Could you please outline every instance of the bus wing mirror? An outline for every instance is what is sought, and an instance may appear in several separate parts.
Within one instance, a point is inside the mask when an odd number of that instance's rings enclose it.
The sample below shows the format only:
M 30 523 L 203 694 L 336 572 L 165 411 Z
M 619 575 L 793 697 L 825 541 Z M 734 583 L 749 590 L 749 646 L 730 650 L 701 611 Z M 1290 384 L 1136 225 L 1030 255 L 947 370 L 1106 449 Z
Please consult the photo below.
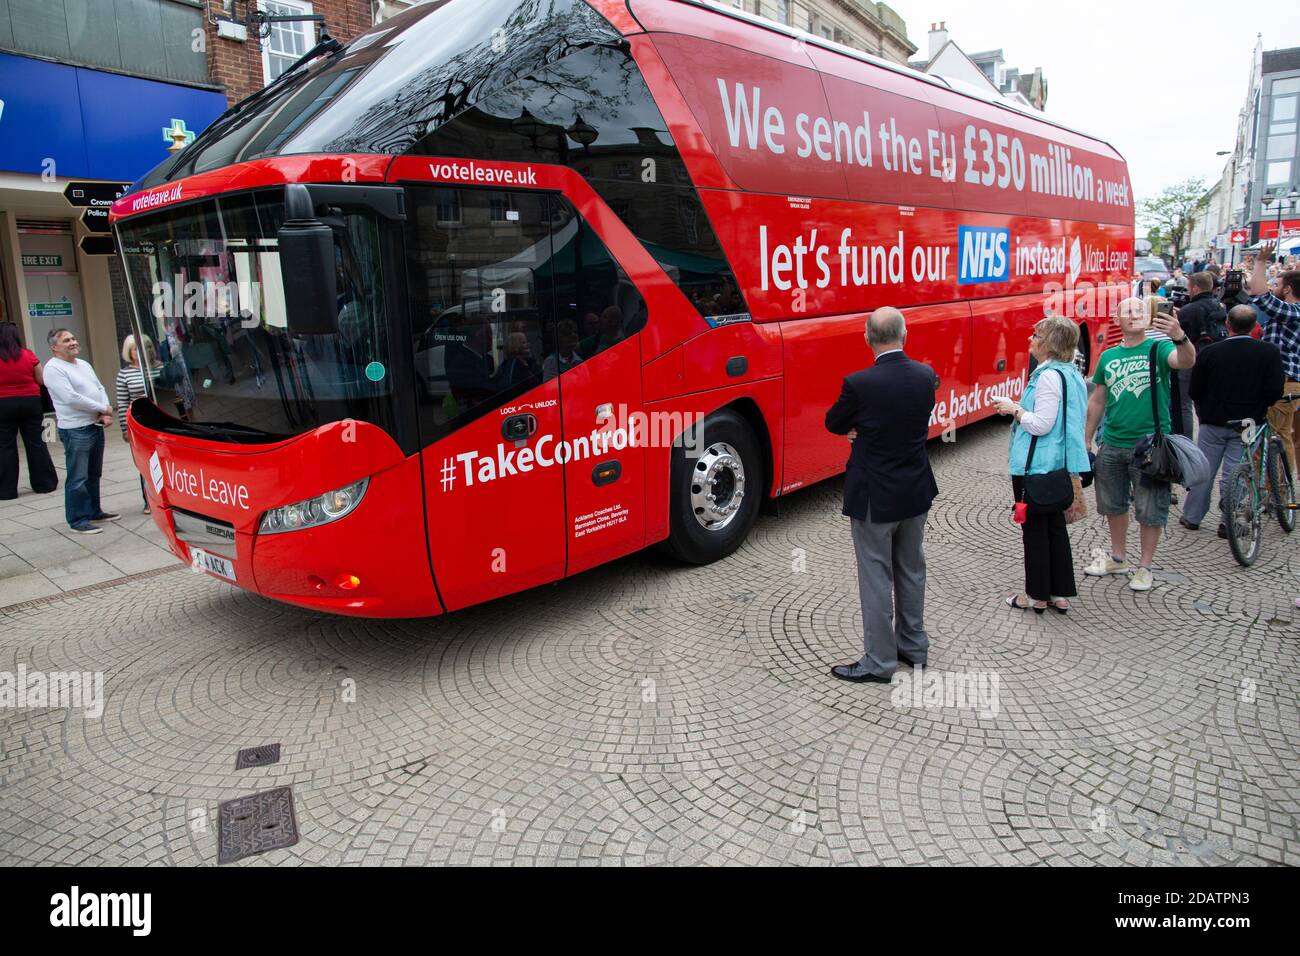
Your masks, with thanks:
M 285 220 L 277 235 L 288 331 L 295 335 L 327 335 L 337 331 L 338 307 L 333 230 L 317 218 L 309 190 L 303 184 L 290 184 L 285 187 Z

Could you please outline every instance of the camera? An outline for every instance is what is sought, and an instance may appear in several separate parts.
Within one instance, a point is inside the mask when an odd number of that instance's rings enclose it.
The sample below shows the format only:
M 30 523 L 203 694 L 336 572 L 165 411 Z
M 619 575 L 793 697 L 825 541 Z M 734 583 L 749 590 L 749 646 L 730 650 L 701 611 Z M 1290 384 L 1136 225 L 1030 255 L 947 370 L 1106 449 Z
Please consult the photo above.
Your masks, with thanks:
M 1187 288 L 1181 287 L 1175 287 L 1169 290 L 1169 301 L 1175 307 L 1180 308 L 1188 302 L 1190 298 L 1190 294 Z
M 1234 269 L 1226 272 L 1223 278 L 1223 294 L 1226 296 L 1234 296 L 1240 293 L 1244 286 L 1244 279 L 1245 273 L 1241 270 Z

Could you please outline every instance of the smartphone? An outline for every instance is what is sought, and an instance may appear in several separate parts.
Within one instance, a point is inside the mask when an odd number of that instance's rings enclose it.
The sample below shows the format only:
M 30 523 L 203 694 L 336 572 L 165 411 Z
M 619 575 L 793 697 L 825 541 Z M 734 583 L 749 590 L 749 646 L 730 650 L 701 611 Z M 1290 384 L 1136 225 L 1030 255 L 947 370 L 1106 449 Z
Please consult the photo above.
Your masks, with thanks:
M 1172 302 L 1165 302 L 1158 305 L 1157 310 L 1158 313 L 1172 316 L 1174 311 L 1174 306 Z

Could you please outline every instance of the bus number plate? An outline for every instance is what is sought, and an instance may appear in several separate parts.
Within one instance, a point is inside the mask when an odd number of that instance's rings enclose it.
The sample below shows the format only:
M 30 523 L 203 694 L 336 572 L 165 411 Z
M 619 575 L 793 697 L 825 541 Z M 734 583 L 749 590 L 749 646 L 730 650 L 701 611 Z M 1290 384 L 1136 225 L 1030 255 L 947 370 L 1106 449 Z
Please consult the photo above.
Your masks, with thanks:
M 191 564 L 196 569 L 206 571 L 233 583 L 237 580 L 233 563 L 227 559 L 196 548 L 191 548 Z

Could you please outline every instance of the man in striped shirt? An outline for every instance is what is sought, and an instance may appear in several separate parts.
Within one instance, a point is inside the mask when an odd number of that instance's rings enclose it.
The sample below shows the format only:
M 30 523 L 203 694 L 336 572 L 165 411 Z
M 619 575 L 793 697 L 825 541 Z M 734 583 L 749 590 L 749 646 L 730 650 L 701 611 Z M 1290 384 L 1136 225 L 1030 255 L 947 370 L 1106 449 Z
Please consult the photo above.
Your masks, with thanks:
M 1285 391 L 1288 395 L 1300 392 L 1300 271 L 1284 271 L 1278 278 L 1278 294 L 1269 291 L 1268 268 L 1274 244 L 1262 242 L 1253 267 L 1250 288 L 1253 303 L 1259 314 L 1263 340 L 1277 346 L 1281 353 L 1286 381 Z M 1284 399 L 1273 406 L 1268 415 L 1270 429 L 1282 439 L 1293 476 L 1296 472 L 1296 456 L 1293 438 L 1295 404 Z

